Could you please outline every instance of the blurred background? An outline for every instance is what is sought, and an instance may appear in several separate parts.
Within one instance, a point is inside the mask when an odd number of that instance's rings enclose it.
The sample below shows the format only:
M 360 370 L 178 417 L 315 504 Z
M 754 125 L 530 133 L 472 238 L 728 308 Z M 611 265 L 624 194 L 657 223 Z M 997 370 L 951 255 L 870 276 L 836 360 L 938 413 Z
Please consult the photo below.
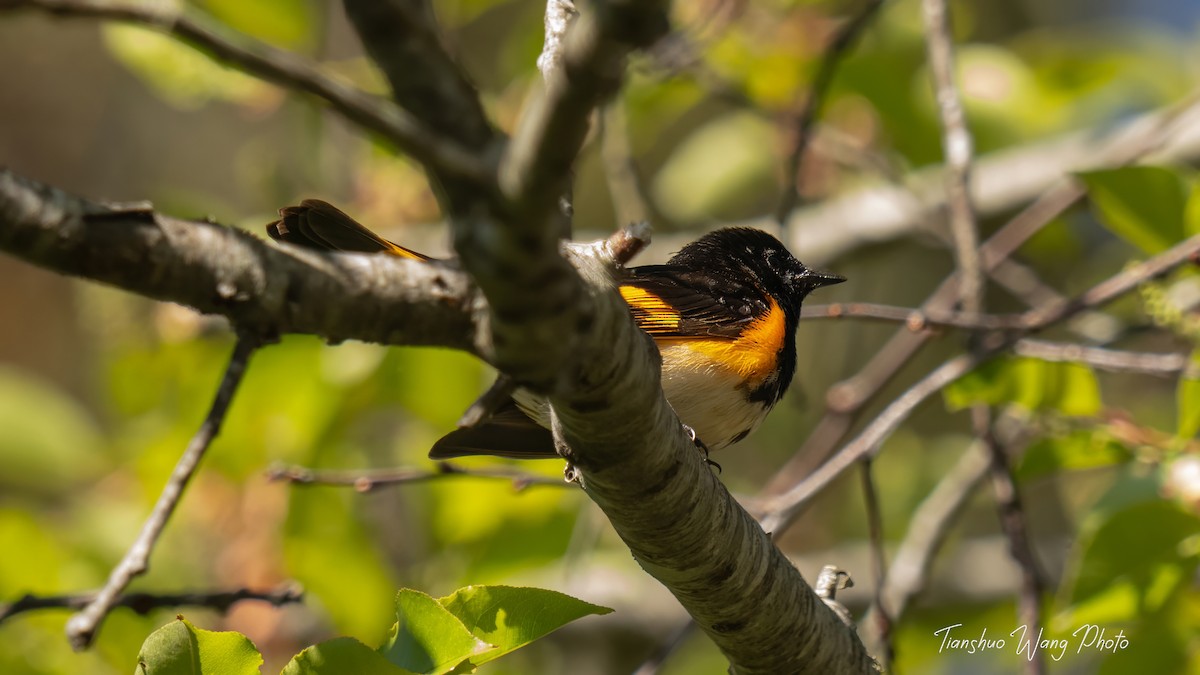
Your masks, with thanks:
M 429 465 L 425 452 L 490 382 L 488 368 L 461 354 L 290 337 L 256 355 L 227 422 L 135 590 L 166 592 L 300 582 L 306 602 L 280 609 L 244 602 L 225 615 L 182 609 L 200 627 L 243 631 L 262 650 L 273 673 L 304 646 L 338 634 L 379 645 L 394 619 L 394 590 L 405 585 L 439 597 L 469 583 L 527 584 L 557 589 L 618 611 L 582 620 L 483 669 L 490 673 L 632 673 L 686 618 L 672 597 L 641 571 L 589 500 L 579 490 L 536 486 L 519 492 L 507 481 L 454 478 L 369 492 L 268 482 L 264 473 L 275 463 L 337 470 Z M 214 219 L 259 233 L 278 208 L 309 197 L 325 198 L 395 241 L 436 255 L 449 250 L 435 201 L 420 168 L 316 104 L 223 67 L 170 39 L 138 28 L 22 11 L 0 13 L 0 124 L 0 165 L 90 199 L 149 200 L 167 214 Z M 206 411 L 233 342 L 224 322 L 55 275 L 0 256 L 0 600 L 97 588 L 133 539 L 172 466 Z M 629 191 L 610 187 L 609 173 L 631 159 L 658 239 L 638 263 L 658 262 L 699 233 L 729 223 L 773 224 L 798 110 L 828 39 L 863 3 L 813 0 L 700 0 L 675 6 L 676 35 L 633 63 L 627 84 L 607 122 L 611 143 L 592 138 L 577 167 L 576 235 L 601 237 L 635 212 Z M 1161 463 L 1192 447 L 1178 437 L 1176 380 L 1085 371 L 1057 398 L 1043 394 L 1062 371 L 1036 371 L 1038 395 L 997 397 L 1037 438 L 1025 459 L 1077 452 L 1084 460 L 1017 467 L 1033 540 L 1052 587 L 1044 612 L 1051 633 L 1095 620 L 1125 631 L 1132 644 L 1126 651 L 1069 653 L 1054 672 L 1200 672 L 1195 519 L 1175 523 L 1188 543 L 1151 560 L 1122 558 L 1122 524 L 1103 519 L 1117 504 L 1161 493 Z M 1200 5 L 1189 0 L 952 2 L 965 105 L 981 158 L 1039 149 L 1050 164 L 1066 138 L 1083 148 L 1126 120 L 1183 100 L 1200 82 Z M 798 183 L 802 199 L 787 240 L 798 258 L 851 279 L 811 299 L 918 305 L 955 266 L 940 217 L 867 233 L 853 215 L 821 218 L 820 207 L 879 188 L 921 184 L 942 156 L 917 0 L 887 2 L 839 71 Z M 1013 599 L 1020 578 L 999 529 L 990 490 L 981 489 L 952 535 L 927 592 L 896 627 L 896 669 L 912 673 L 1006 673 L 1020 667 L 1013 651 L 941 654 L 933 630 L 957 623 L 1003 637 L 1017 624 Z M 788 397 L 755 435 L 719 458 L 726 486 L 747 498 L 759 493 L 800 446 L 823 411 L 825 389 L 856 372 L 896 328 L 879 322 L 813 320 L 801 326 L 798 377 Z M 435 0 L 450 46 L 478 86 L 496 125 L 511 129 L 539 76 L 543 3 L 505 0 Z M 384 91 L 337 4 L 306 0 L 188 2 L 188 11 L 321 62 L 328 71 L 373 91 Z M 178 613 L 172 608 L 145 617 L 114 611 L 91 652 L 74 654 L 63 639 L 64 611 L 30 612 L 0 624 L 0 673 L 128 673 L 145 636 Z M 952 400 L 931 402 L 887 442 L 876 471 L 888 542 L 902 539 L 912 512 L 971 441 L 970 422 Z M 1017 256 L 1049 286 L 1071 295 L 1146 255 L 1082 205 L 1045 227 Z M 820 497 L 782 543 L 808 579 L 830 561 L 852 572 L 858 591 L 844 596 L 855 613 L 863 611 L 872 584 L 859 479 L 849 475 Z M 1057 336 L 1141 350 L 1187 352 L 1187 336 L 1157 329 L 1136 295 Z M 727 665 L 706 637 L 685 639 L 661 673 L 724 673 Z M 915 358 L 879 400 L 884 403 L 965 344 L 951 331 Z M 1185 310 L 1200 300 L 1200 282 L 1183 274 L 1155 288 Z M 1161 500 L 1123 527 L 1143 530 L 1191 511 Z M 981 226 L 992 232 L 1022 204 L 1019 198 L 989 208 Z M 1173 174 L 1188 180 L 1200 146 L 1173 153 Z M 993 312 L 1025 309 L 1013 294 L 992 288 L 987 301 Z M 557 461 L 526 467 L 555 477 Z

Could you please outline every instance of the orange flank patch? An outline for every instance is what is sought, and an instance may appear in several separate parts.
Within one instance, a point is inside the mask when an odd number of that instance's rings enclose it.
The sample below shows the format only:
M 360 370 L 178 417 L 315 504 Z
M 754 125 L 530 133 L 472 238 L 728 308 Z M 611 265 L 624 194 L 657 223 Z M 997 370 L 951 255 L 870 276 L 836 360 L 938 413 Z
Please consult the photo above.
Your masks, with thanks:
M 680 321 L 680 315 L 675 309 L 653 293 L 634 286 L 622 285 L 618 288 L 622 297 L 632 309 L 635 321 L 641 329 L 652 335 L 670 332 L 678 328 Z
M 668 346 L 679 345 L 688 347 L 696 357 L 695 367 L 714 364 L 734 373 L 750 387 L 757 387 L 777 368 L 778 353 L 783 346 L 786 335 L 786 324 L 783 310 L 772 299 L 769 311 L 751 324 L 735 339 L 706 338 L 702 339 L 667 338 L 655 340 L 661 349 Z

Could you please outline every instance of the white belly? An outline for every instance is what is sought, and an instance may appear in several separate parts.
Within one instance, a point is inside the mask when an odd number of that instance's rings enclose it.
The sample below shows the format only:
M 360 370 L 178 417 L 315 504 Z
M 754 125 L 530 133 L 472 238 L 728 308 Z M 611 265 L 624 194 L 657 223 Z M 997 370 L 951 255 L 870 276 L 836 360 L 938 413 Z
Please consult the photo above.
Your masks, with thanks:
M 748 393 L 740 376 L 690 349 L 685 343 L 662 347 L 661 351 L 664 363 L 662 386 L 666 397 L 682 421 L 696 431 L 697 437 L 711 449 L 716 450 L 741 440 L 758 426 L 770 410 L 761 403 L 746 400 Z
M 661 347 L 664 366 L 662 384 L 665 396 L 682 422 L 694 430 L 698 439 L 711 450 L 717 450 L 741 440 L 758 426 L 770 410 L 769 406 L 747 400 L 748 393 L 740 376 L 692 349 L 685 342 Z M 550 427 L 547 401 L 520 388 L 514 395 L 514 399 L 522 410 L 541 426 Z

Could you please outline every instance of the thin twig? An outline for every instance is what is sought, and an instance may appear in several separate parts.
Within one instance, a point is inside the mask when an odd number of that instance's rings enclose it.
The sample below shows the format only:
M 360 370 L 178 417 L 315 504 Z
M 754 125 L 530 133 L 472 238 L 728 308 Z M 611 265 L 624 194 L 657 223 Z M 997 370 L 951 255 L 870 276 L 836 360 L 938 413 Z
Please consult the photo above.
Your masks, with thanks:
M 572 0 L 547 0 L 544 22 L 545 35 L 543 49 L 537 60 L 537 66 L 542 73 L 544 80 L 549 81 L 553 71 L 561 67 L 564 40 L 568 29 L 578 13 Z
M 648 198 L 635 164 L 628 134 L 628 126 L 623 101 L 619 95 L 607 104 L 600 116 L 601 152 L 607 182 L 618 223 L 649 221 L 651 212 Z
M 75 650 L 82 650 L 90 645 L 100 625 L 130 582 L 149 568 L 149 558 L 157 541 L 179 501 L 187 484 L 195 472 L 207 449 L 217 435 L 251 356 L 262 340 L 244 333 L 238 339 L 207 416 L 181 456 L 137 538 L 118 565 L 113 569 L 106 584 L 82 610 L 70 618 L 66 625 L 67 637 Z
M 268 591 L 258 591 L 244 588 L 230 591 L 189 592 L 172 594 L 143 592 L 123 594 L 117 597 L 111 606 L 128 608 L 143 616 L 156 609 L 189 606 L 206 608 L 225 613 L 236 603 L 248 600 L 265 602 L 276 607 L 304 601 L 304 592 L 298 584 L 287 584 Z M 0 623 L 14 616 L 27 612 L 50 609 L 83 609 L 96 599 L 98 592 L 88 592 L 77 594 L 45 596 L 27 594 L 10 604 L 0 609 Z
M 785 235 L 790 215 L 800 201 L 799 174 L 807 148 L 811 143 L 813 128 L 822 110 L 838 67 L 842 61 L 850 52 L 883 4 L 883 0 L 868 0 L 863 9 L 844 24 L 825 49 L 802 107 L 792 122 L 794 141 L 784 166 L 783 194 L 776 209 L 775 218 Z
M 972 136 L 966 124 L 961 98 L 955 81 L 953 45 L 947 0 L 922 0 L 927 54 L 941 126 L 943 152 L 945 159 L 947 205 L 949 212 L 949 221 L 960 279 L 960 298 L 966 311 L 980 311 L 984 279 L 980 258 L 977 225 L 969 188 L 973 148 Z
M 860 478 L 867 518 L 871 551 L 872 574 L 874 579 L 874 603 L 882 610 L 875 613 L 873 628 L 878 636 L 880 649 L 874 652 L 881 661 L 884 673 L 890 671 L 895 658 L 894 645 L 891 638 L 892 617 L 884 610 L 881 600 L 888 572 L 883 527 L 883 520 L 877 491 L 872 471 L 873 465 L 871 459 L 867 458 L 860 462 Z
M 783 494 L 763 500 L 766 516 L 762 519 L 763 527 L 778 537 L 794 519 L 809 500 L 860 459 L 877 454 L 882 443 L 921 403 L 954 380 L 1013 346 L 1021 335 L 1015 334 L 985 341 L 973 352 L 952 358 L 926 375 L 885 408 L 856 438 L 849 442 L 832 458 L 805 479 Z M 1152 258 L 1110 277 L 1073 299 L 1026 313 L 1029 328 L 1025 332 L 1034 332 L 1059 323 L 1084 310 L 1102 305 L 1133 289 L 1140 283 L 1160 276 L 1190 261 L 1200 250 L 1200 235 L 1196 235 Z
M 910 331 L 917 332 L 937 326 L 986 331 L 1007 330 L 1018 330 L 1029 327 L 1027 319 L 1023 314 L 987 314 L 963 312 L 926 310 L 873 303 L 855 302 L 805 306 L 802 311 L 803 320 L 857 318 L 904 323 Z
M 531 487 L 540 486 L 566 487 L 572 485 L 560 479 L 503 467 L 464 467 L 446 462 L 439 462 L 435 469 L 401 468 L 370 470 L 317 470 L 305 467 L 280 465 L 268 469 L 266 476 L 270 481 L 283 481 L 302 486 L 352 487 L 359 492 L 367 492 L 380 488 L 452 478 L 496 479 L 511 482 L 515 491 L 519 492 Z
M 1193 109 L 1187 117 L 1180 117 L 1180 102 L 1165 108 L 1144 113 L 1116 127 L 1110 125 L 1074 132 L 1056 138 L 991 152 L 976 163 L 971 182 L 976 209 L 980 215 L 997 216 L 1019 209 L 1061 183 L 1072 172 L 1116 167 L 1128 162 L 1131 155 L 1158 162 L 1187 161 L 1200 155 L 1200 110 Z M 785 243 L 804 253 L 804 259 L 824 263 L 863 245 L 883 243 L 930 228 L 927 213 L 945 202 L 944 167 L 935 166 L 913 171 L 899 184 L 868 185 L 796 210 L 789 216 L 789 235 Z M 767 228 L 775 226 L 774 214 L 735 223 L 744 226 Z M 1157 138 L 1166 131 L 1170 140 L 1160 145 Z M 1192 105 L 1192 100 L 1184 100 L 1182 106 Z
M 1187 353 L 1161 353 L 1139 352 L 1093 347 L 1075 343 L 1060 343 L 1028 338 L 1018 341 L 1012 349 L 1016 355 L 1054 362 L 1077 362 L 1105 371 L 1132 373 L 1166 377 L 1182 375 L 1194 377 L 1200 375 L 1192 365 Z
M 483 185 L 493 184 L 494 176 L 486 162 L 463 147 L 452 137 L 436 133 L 404 109 L 378 97 L 373 96 L 321 73 L 316 67 L 293 54 L 243 36 L 227 37 L 227 29 L 220 33 L 170 6 L 159 3 L 109 2 L 101 0 L 2 0 L 0 9 L 38 9 L 57 16 L 94 18 L 132 23 L 168 33 L 245 72 L 288 89 L 309 94 L 326 102 L 336 111 L 348 119 L 382 136 L 423 163 Z
M 544 21 L 544 40 L 543 49 L 536 62 L 547 87 L 559 77 L 558 72 L 562 67 L 565 38 L 578 13 L 572 0 L 547 0 Z M 571 175 L 559 200 L 559 227 L 561 239 L 571 239 L 574 210 L 573 190 L 574 186 L 574 168 L 567 169 Z
M 1010 555 L 1021 570 L 1022 581 L 1017 603 L 1018 617 L 1025 627 L 1025 636 L 1041 636 L 1041 601 L 1044 590 L 1043 576 L 1031 545 L 1027 522 L 1009 462 L 1005 446 L 997 439 L 992 423 L 991 411 L 983 406 L 977 406 L 972 410 L 973 424 L 977 436 L 988 450 L 990 460 L 989 471 L 1001 527 L 1008 541 Z M 1045 663 L 1041 650 L 1032 651 L 1025 663 L 1025 671 L 1031 675 L 1040 675 L 1045 672 Z
M 982 441 L 977 441 L 971 445 L 914 512 L 909 522 L 906 535 L 896 551 L 883 588 L 862 623 L 868 632 L 870 642 L 881 639 L 871 634 L 879 629 L 874 614 L 883 609 L 893 622 L 903 616 L 911 599 L 927 587 L 932 561 L 948 535 L 950 528 L 967 503 L 970 496 L 989 470 L 990 456 Z
M 916 333 L 906 330 L 898 332 L 854 375 L 830 387 L 826 394 L 826 412 L 802 445 L 769 483 L 764 493 L 770 495 L 789 490 L 817 464 L 826 460 L 851 429 L 862 411 L 930 339 L 929 332 Z M 1191 118 L 1200 115 L 1199 91 L 1165 111 L 1145 116 L 1109 136 L 1093 156 L 1092 166 L 1121 166 L 1152 152 L 1172 140 L 1174 134 L 1199 126 Z M 1055 217 L 1077 202 L 1085 193 L 1078 181 L 1062 178 L 1009 221 L 980 248 L 984 268 L 990 270 L 1009 257 L 1025 242 Z M 923 312 L 947 311 L 960 296 L 957 275 L 951 275 L 920 305 Z

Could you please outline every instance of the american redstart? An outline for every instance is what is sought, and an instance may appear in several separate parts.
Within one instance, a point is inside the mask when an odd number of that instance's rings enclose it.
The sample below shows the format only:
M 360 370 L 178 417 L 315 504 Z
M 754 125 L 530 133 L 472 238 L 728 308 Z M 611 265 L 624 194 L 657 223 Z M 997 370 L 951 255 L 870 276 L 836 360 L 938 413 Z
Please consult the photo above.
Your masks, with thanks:
M 845 281 L 843 277 L 806 268 L 772 235 L 748 227 L 716 230 L 683 247 L 665 264 L 627 268 L 617 287 L 638 326 L 655 340 L 662 356 L 662 385 L 666 398 L 702 448 L 715 450 L 739 442 L 752 432 L 783 396 L 793 377 L 796 365 L 795 333 L 803 300 L 813 289 Z M 548 404 L 530 392 L 519 389 L 512 399 L 479 425 L 450 432 L 436 443 L 429 454 L 433 460 L 480 454 L 526 459 L 558 457 L 550 431 Z M 383 239 L 326 202 L 306 199 L 300 205 L 280 209 L 281 218 L 266 227 L 271 238 L 312 248 L 387 254 L 424 261 L 432 259 Z

